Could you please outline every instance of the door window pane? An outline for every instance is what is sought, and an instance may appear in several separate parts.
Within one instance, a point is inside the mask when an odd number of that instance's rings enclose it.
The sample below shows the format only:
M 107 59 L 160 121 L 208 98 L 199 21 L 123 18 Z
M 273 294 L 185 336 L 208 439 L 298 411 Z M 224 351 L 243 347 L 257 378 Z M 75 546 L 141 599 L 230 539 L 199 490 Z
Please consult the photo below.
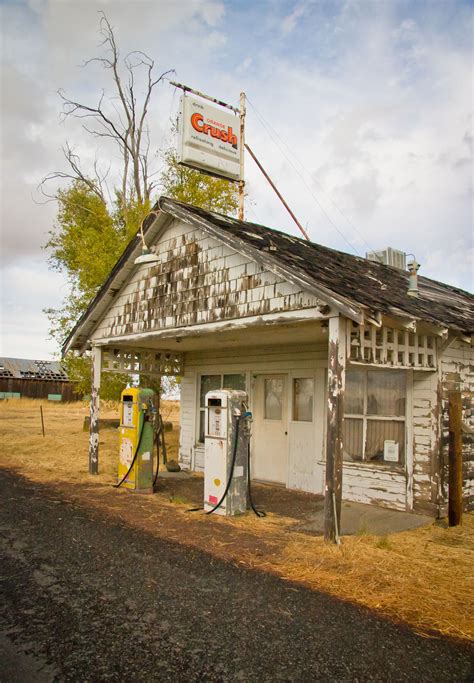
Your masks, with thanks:
M 363 419 L 358 419 L 344 418 L 343 425 L 343 459 L 346 461 L 362 461 L 363 442 Z
M 378 370 L 370 371 L 369 369 L 367 384 L 367 415 L 374 415 L 405 417 L 406 376 L 404 372 Z
M 364 410 L 365 373 L 365 370 L 351 369 L 346 372 L 346 385 L 344 398 L 345 404 L 345 412 L 349 414 L 362 415 Z
M 269 378 L 264 380 L 264 415 L 265 419 L 274 420 L 282 420 L 284 382 L 283 378 Z
M 312 378 L 295 378 L 293 381 L 293 420 L 298 421 L 306 421 L 311 422 L 313 417 L 313 405 L 314 383 Z
M 203 407 L 205 406 L 205 397 L 207 392 L 213 390 L 217 390 L 221 388 L 221 375 L 201 375 L 200 392 L 200 406 Z
M 369 420 L 367 422 L 367 431 L 365 456 L 367 461 L 372 462 L 392 464 L 404 464 L 405 454 L 405 426 L 404 422 L 398 422 L 390 420 Z M 398 461 L 393 451 L 387 455 L 387 461 L 384 457 L 384 444 L 385 440 L 394 441 L 398 446 Z
M 226 389 L 239 390 L 246 391 L 246 379 L 245 374 L 225 374 L 223 377 L 223 383 L 222 388 Z

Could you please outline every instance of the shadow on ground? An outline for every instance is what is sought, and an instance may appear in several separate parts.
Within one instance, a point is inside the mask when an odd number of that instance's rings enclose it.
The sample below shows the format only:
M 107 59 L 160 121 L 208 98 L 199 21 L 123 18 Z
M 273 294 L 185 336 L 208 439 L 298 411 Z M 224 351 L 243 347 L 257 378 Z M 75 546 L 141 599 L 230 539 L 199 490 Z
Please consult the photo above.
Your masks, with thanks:
M 11 471 L 0 472 L 2 579 L 1 635 L 10 642 L 10 656 L 42 662 L 56 672 L 57 680 L 214 681 L 402 681 L 468 681 L 472 651 L 467 647 L 442 638 L 428 639 L 362 608 L 260 571 L 244 569 L 177 542 L 152 535 L 66 497 L 54 487 L 29 481 Z M 53 680 L 45 667 L 43 680 Z

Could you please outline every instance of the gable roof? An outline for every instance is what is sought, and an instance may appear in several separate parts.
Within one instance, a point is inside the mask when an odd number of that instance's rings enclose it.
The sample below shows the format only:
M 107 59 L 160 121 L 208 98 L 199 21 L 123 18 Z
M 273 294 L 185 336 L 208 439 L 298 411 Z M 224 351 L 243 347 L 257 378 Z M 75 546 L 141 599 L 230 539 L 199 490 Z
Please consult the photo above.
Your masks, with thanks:
M 380 314 L 423 321 L 464 334 L 474 333 L 474 296 L 465 291 L 422 276 L 418 277 L 419 298 L 408 297 L 409 272 L 342 252 L 254 223 L 241 221 L 162 196 L 144 224 L 144 233 L 149 244 L 171 218 L 175 218 L 200 229 L 231 247 L 236 251 L 244 254 L 326 301 L 346 316 L 362 323 L 364 319 L 364 312 L 370 316 Z M 129 244 L 104 284 L 65 342 L 63 352 L 84 346 L 98 319 L 134 267 L 133 262 L 142 249 L 138 235 Z

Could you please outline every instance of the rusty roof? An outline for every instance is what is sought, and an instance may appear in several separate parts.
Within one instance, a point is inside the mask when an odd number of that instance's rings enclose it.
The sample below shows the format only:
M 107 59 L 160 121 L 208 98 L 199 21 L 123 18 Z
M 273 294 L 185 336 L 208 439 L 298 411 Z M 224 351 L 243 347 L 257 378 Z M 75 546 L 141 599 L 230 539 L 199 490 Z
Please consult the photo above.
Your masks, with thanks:
M 4 357 L 0 357 L 0 378 L 27 379 L 46 381 L 59 381 L 64 382 L 69 381 L 68 375 L 60 363 L 56 361 L 24 359 Z
M 143 232 L 150 244 L 171 219 L 176 218 L 205 231 L 211 236 L 224 242 L 238 252 L 244 253 L 295 283 L 312 292 L 350 318 L 363 322 L 364 311 L 370 315 L 382 314 L 391 317 L 423 321 L 442 328 L 449 328 L 456 332 L 471 335 L 474 331 L 474 296 L 463 290 L 422 276 L 418 276 L 419 298 L 407 296 L 409 273 L 405 271 L 360 257 L 335 250 L 256 223 L 242 221 L 162 196 L 144 222 Z M 128 245 L 112 270 L 108 278 L 63 344 L 63 354 L 72 349 L 83 349 L 87 344 L 91 332 L 133 269 L 134 260 L 141 252 L 141 241 L 138 232 Z

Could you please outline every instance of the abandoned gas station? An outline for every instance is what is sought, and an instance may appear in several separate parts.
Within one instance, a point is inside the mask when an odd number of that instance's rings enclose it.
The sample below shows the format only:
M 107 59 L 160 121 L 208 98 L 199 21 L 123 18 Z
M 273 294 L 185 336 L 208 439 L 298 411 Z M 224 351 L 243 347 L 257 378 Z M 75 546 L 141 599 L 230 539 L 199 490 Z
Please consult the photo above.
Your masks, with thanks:
M 252 417 L 250 478 L 292 489 L 321 494 L 329 491 L 338 507 L 342 499 L 407 511 L 417 511 L 437 517 L 446 515 L 448 499 L 448 399 L 454 392 L 462 403 L 462 492 L 464 509 L 474 508 L 474 416 L 471 405 L 474 382 L 474 297 L 459 289 L 408 272 L 403 263 L 397 267 L 339 252 L 266 227 L 213 213 L 163 197 L 143 223 L 143 232 L 155 262 L 136 263 L 142 244 L 139 235 L 129 244 L 106 281 L 65 342 L 62 352 L 91 350 L 93 361 L 90 451 L 91 472 L 97 471 L 99 454 L 98 422 L 101 369 L 135 375 L 180 375 L 181 381 L 180 466 L 184 470 L 201 471 L 205 468 L 206 394 L 223 389 L 244 390 Z

